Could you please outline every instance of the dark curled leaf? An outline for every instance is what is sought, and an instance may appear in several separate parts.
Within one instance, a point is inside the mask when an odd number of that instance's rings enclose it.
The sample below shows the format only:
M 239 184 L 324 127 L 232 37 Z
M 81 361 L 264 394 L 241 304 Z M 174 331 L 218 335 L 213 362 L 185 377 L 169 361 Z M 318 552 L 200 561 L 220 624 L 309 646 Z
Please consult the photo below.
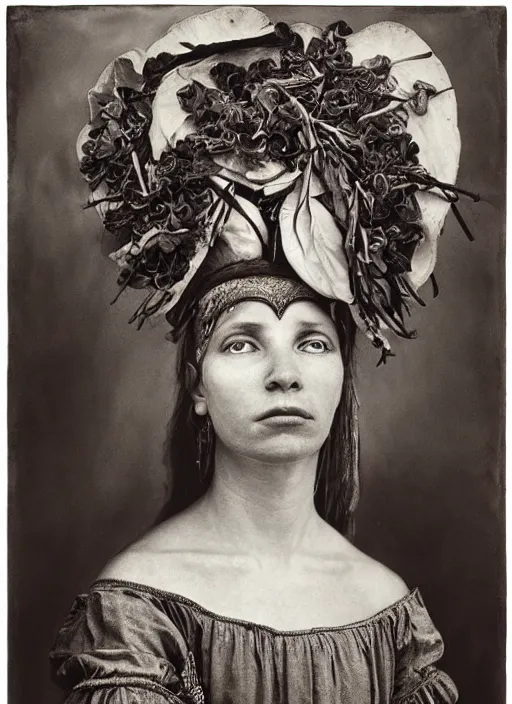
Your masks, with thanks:
M 417 91 L 421 90 L 425 91 L 428 97 L 432 97 L 432 96 L 436 95 L 437 91 L 435 87 L 431 84 L 418 80 L 413 85 L 413 90 Z
M 146 102 L 139 100 L 132 102 L 133 109 L 137 112 L 138 116 L 142 118 L 146 121 L 151 120 L 152 114 L 152 110 L 150 105 Z
M 422 81 L 417 81 L 412 85 L 415 92 L 409 103 L 415 113 L 420 116 L 426 114 L 428 107 L 429 98 L 435 96 L 437 92 L 436 88 L 430 84 Z
M 384 248 L 387 242 L 387 238 L 381 226 L 372 230 L 369 244 L 369 248 L 371 252 L 375 253 Z
M 391 64 L 391 60 L 386 56 L 382 55 L 378 55 L 370 59 L 364 60 L 361 62 L 361 66 L 371 70 L 378 75 L 384 75 L 388 73 L 390 69 Z
M 349 25 L 345 21 L 341 20 L 331 24 L 324 30 L 322 37 L 331 41 L 338 41 L 342 39 L 347 36 L 351 35 L 353 31 Z
M 123 113 L 124 108 L 123 103 L 119 100 L 114 100 L 110 102 L 103 108 L 102 113 L 108 117 L 112 118 L 115 120 L 119 120 Z
M 409 103 L 412 109 L 416 115 L 421 116 L 425 115 L 427 113 L 428 105 L 428 96 L 426 90 L 418 90 L 415 94 L 410 100 Z
M 419 147 L 417 143 L 413 141 L 411 135 L 406 135 L 407 140 L 408 138 L 407 146 L 405 154 L 406 160 L 412 160 L 419 152 Z
M 246 154 L 250 156 L 264 156 L 267 146 L 267 140 L 266 136 L 262 135 L 258 138 L 254 139 L 245 133 L 237 134 L 240 149 Z
M 389 183 L 386 177 L 383 173 L 376 173 L 373 178 L 373 190 L 374 194 L 382 198 L 386 197 L 389 191 Z
M 175 58 L 175 56 L 167 52 L 162 52 L 156 57 L 152 57 L 146 60 L 143 69 L 143 76 L 147 81 L 151 81 L 167 72 L 166 67 L 172 64 Z
M 196 106 L 200 106 L 203 105 L 205 97 L 205 87 L 196 81 L 192 81 L 191 83 L 177 91 L 176 95 L 177 95 L 181 106 L 186 112 L 193 113 Z
M 285 132 L 272 132 L 268 141 L 268 150 L 271 158 L 276 160 L 280 159 L 285 155 L 291 156 L 294 152 L 291 143 L 290 137 Z M 296 149 L 295 154 L 299 153 Z
M 246 81 L 247 77 L 247 71 L 244 67 L 240 67 L 228 62 L 222 62 L 212 67 L 210 71 L 210 74 L 215 81 L 219 89 L 226 92 L 232 91 L 237 87 L 242 88 Z
M 325 50 L 326 46 L 325 40 L 317 37 L 313 37 L 310 42 L 306 52 L 306 57 L 315 60 L 321 59 Z
M 301 36 L 295 32 L 292 31 L 288 24 L 281 22 L 277 22 L 274 27 L 276 36 L 289 48 L 294 51 L 304 51 L 304 44 Z
M 262 59 L 249 65 L 248 72 L 248 80 L 255 80 L 258 82 L 262 82 L 265 78 L 270 78 L 277 69 L 277 65 L 273 59 Z

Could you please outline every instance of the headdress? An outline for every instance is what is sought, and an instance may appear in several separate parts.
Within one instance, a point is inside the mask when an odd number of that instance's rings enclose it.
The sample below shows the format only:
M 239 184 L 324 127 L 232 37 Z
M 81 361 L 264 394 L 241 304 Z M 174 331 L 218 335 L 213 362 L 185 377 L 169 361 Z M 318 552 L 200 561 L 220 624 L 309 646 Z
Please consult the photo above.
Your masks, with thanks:
M 417 289 L 433 275 L 438 237 L 450 205 L 466 234 L 470 234 L 456 206 L 459 192 L 476 197 L 455 186 L 460 147 L 454 92 L 441 62 L 411 29 L 386 21 L 354 34 L 342 20 L 323 31 L 308 24 L 272 24 L 264 14 L 252 8 L 227 6 L 179 22 L 146 51 L 132 50 L 109 64 L 89 94 L 90 120 L 78 139 L 80 167 L 93 192 L 89 205 L 96 206 L 112 239 L 112 257 L 121 268 L 119 286 L 151 289 L 132 319 L 140 324 L 153 315 L 164 314 L 176 332 L 197 307 L 189 295 L 214 257 L 231 262 L 258 259 L 287 263 L 308 287 L 324 298 L 348 304 L 356 322 L 382 352 L 381 361 L 391 352 L 383 331 L 386 327 L 402 337 L 415 336 L 404 324 L 411 300 L 421 301 Z

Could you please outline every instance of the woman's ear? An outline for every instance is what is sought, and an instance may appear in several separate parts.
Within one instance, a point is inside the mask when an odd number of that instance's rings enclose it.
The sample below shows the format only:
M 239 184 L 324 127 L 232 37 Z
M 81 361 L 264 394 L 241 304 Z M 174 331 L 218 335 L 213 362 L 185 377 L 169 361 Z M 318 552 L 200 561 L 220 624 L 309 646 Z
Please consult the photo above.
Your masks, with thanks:
M 195 366 L 191 363 L 187 361 L 185 371 L 185 384 L 187 391 L 192 394 L 196 387 L 198 378 L 198 372 Z
M 197 415 L 206 415 L 207 411 L 207 404 L 205 399 L 202 385 L 199 380 L 199 376 L 198 371 L 194 365 L 188 362 L 186 366 L 186 386 L 194 402 L 194 409 Z

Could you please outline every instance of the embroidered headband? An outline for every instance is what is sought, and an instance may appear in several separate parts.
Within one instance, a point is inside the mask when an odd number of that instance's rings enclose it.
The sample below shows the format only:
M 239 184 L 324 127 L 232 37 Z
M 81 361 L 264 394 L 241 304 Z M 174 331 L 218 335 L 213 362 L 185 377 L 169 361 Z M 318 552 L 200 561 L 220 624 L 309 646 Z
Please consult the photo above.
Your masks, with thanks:
M 322 30 L 308 24 L 272 24 L 264 14 L 250 7 L 227 6 L 180 21 L 147 51 L 133 50 L 112 61 L 89 94 L 90 118 L 77 143 L 80 167 L 93 193 L 88 206 L 95 206 L 112 238 L 112 258 L 121 268 L 120 287 L 149 288 L 149 293 L 131 319 L 141 325 L 149 317 L 164 314 L 174 330 L 179 331 L 190 289 L 216 250 L 223 249 L 231 262 L 261 258 L 288 263 L 298 277 L 321 296 L 348 304 L 357 324 L 381 351 L 381 362 L 391 353 L 385 328 L 403 337 L 415 336 L 405 323 L 413 299 L 423 305 L 417 289 L 433 276 L 438 238 L 450 206 L 466 234 L 472 237 L 456 205 L 460 193 L 479 198 L 455 186 L 460 148 L 454 92 L 442 63 L 411 29 L 387 21 L 354 33 L 342 20 Z
M 260 301 L 270 306 L 280 320 L 290 304 L 297 301 L 311 301 L 324 308 L 326 299 L 323 299 L 304 283 L 288 278 L 261 274 L 243 278 L 231 279 L 219 284 L 211 289 L 200 300 L 194 319 L 194 325 L 196 345 L 196 360 L 199 362 L 205 352 L 212 332 L 220 316 L 227 310 L 244 301 Z

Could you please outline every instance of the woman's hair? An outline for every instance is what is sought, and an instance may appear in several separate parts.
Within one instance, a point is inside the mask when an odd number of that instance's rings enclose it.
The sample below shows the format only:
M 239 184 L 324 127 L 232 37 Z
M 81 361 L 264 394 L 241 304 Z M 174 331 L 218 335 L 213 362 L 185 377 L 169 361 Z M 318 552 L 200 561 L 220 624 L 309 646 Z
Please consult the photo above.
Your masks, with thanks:
M 335 412 L 329 435 L 320 451 L 315 486 L 315 505 L 320 516 L 341 534 L 351 537 L 353 530 L 353 514 L 358 497 L 358 472 L 359 450 L 357 404 L 354 386 L 355 325 L 347 305 L 338 302 L 334 307 L 336 324 L 344 367 L 344 376 L 341 399 Z M 171 477 L 169 498 L 159 514 L 158 523 L 185 509 L 205 494 L 212 480 L 214 469 L 214 433 L 209 442 L 200 442 L 199 435 L 205 434 L 204 417 L 198 417 L 194 411 L 194 404 L 191 394 L 193 382 L 190 373 L 191 368 L 196 366 L 193 325 L 189 323 L 180 342 L 177 364 L 177 392 L 175 408 L 169 425 L 164 451 L 164 461 Z

